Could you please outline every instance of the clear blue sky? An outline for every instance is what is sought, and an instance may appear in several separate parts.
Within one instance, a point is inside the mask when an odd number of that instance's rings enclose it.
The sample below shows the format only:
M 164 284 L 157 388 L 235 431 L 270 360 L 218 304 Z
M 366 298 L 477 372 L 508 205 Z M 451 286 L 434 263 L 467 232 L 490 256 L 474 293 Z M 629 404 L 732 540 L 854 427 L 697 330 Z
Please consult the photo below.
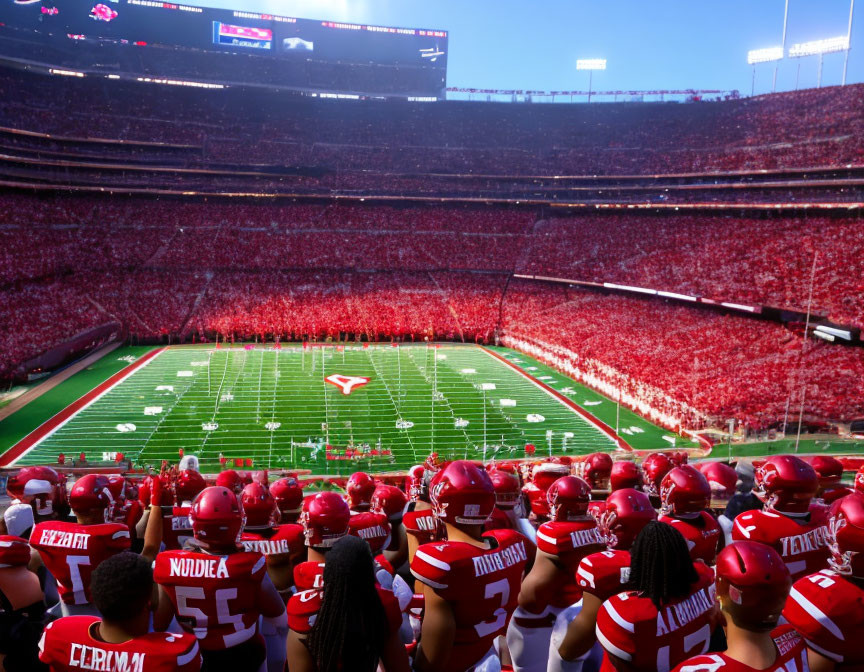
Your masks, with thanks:
M 449 31 L 448 85 L 459 87 L 552 90 L 587 88 L 587 73 L 575 71 L 576 58 L 605 57 L 608 61 L 608 70 L 594 75 L 594 89 L 668 89 L 683 88 L 738 89 L 744 94 L 750 93 L 752 69 L 746 62 L 747 50 L 781 44 L 784 0 L 292 0 L 190 0 L 190 4 L 273 13 L 296 17 L 411 27 L 442 28 Z M 787 44 L 847 34 L 849 0 L 790 0 Z M 793 89 L 800 60 L 800 88 L 816 86 L 818 58 L 786 59 L 780 63 L 778 90 Z M 864 0 L 857 0 L 847 83 L 864 82 Z M 823 85 L 840 84 L 844 54 L 840 53 L 824 57 Z M 774 64 L 757 65 L 756 93 L 770 91 Z

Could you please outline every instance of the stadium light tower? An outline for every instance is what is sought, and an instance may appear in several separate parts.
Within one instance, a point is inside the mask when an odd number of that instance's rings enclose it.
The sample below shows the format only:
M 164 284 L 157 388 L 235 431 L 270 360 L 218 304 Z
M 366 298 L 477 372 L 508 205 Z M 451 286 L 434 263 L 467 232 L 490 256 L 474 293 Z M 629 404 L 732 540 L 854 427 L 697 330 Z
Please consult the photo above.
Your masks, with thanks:
M 756 65 L 760 63 L 775 62 L 782 60 L 784 50 L 782 46 L 752 50 L 748 51 L 747 57 L 747 61 L 752 67 L 751 98 L 755 93 Z M 776 67 L 775 69 L 775 86 L 776 84 Z
M 854 6 L 854 0 L 850 0 L 850 9 L 847 34 L 847 44 L 844 62 L 843 72 L 841 85 L 845 87 L 846 83 L 848 64 L 849 52 L 851 48 L 851 41 Z
M 594 59 L 577 59 L 576 68 L 578 70 L 585 70 L 589 71 L 588 103 L 590 103 L 591 97 L 593 77 L 593 71 L 598 70 L 605 70 L 607 62 L 606 59 L 593 58 Z
M 819 66 L 817 84 L 817 88 L 821 88 L 823 60 L 825 54 L 846 51 L 848 56 L 849 42 L 849 36 L 840 36 L 791 45 L 789 52 L 789 58 L 799 58 L 817 55 L 819 56 Z

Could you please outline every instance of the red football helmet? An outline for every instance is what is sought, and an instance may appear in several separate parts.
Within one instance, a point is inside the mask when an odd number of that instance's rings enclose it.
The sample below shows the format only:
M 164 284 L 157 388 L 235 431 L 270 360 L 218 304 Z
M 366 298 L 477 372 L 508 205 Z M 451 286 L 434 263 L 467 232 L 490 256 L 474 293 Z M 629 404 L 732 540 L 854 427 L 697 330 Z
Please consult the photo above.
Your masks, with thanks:
M 496 507 L 502 510 L 511 510 L 518 504 L 520 497 L 520 487 L 518 479 L 514 474 L 501 470 L 495 470 L 488 472 L 495 491 Z
M 244 487 L 241 497 L 241 505 L 246 518 L 246 527 L 269 527 L 277 523 L 278 511 L 275 500 L 266 486 L 258 482 L 254 482 Z
M 737 482 L 737 474 L 734 468 L 727 464 L 720 462 L 704 462 L 699 465 L 700 470 L 707 480 L 711 489 L 713 497 L 720 499 L 729 499 L 735 494 Z
M 607 499 L 605 508 L 598 521 L 598 526 L 605 538 L 608 547 L 620 550 L 628 550 L 632 545 L 637 535 L 649 521 L 657 520 L 657 513 L 652 506 L 649 498 L 645 493 L 632 489 L 622 489 L 611 493 Z
M 220 472 L 217 476 L 215 486 L 224 487 L 239 495 L 242 491 L 244 484 L 243 480 L 237 472 L 231 469 Z
M 641 466 L 645 479 L 645 488 L 648 494 L 659 497 L 660 485 L 664 476 L 675 466 L 669 457 L 663 453 L 650 453 L 643 461 Z
M 564 522 L 582 519 L 587 515 L 591 492 L 591 486 L 583 479 L 573 476 L 565 476 L 555 481 L 546 493 L 547 502 L 549 507 L 549 517 L 551 521 Z
M 106 521 L 110 518 L 113 512 L 114 504 L 114 498 L 109 485 L 109 479 L 105 475 L 97 474 L 87 474 L 76 481 L 71 488 L 69 499 L 71 508 L 77 514 L 90 513 L 103 510 Z
M 622 460 L 613 463 L 610 475 L 610 487 L 611 491 L 615 491 L 626 488 L 641 489 L 643 482 L 642 473 L 638 466 L 633 462 Z
M 20 500 L 24 497 L 27 483 L 31 481 L 46 481 L 50 486 L 50 493 L 35 496 L 36 502 L 36 514 L 41 515 L 50 515 L 62 504 L 66 503 L 65 477 L 60 476 L 53 468 L 42 466 L 23 467 L 15 474 L 9 477 L 7 481 L 7 493 L 11 498 Z
M 348 504 L 343 497 L 334 492 L 321 492 L 304 500 L 303 510 L 300 516 L 300 522 L 303 526 L 307 546 L 328 548 L 332 546 L 339 539 L 348 533 L 351 514 Z
M 857 492 L 864 494 L 864 465 L 862 465 L 856 473 L 854 481 L 854 487 Z
M 688 453 L 685 451 L 672 451 L 668 456 L 674 465 L 675 466 L 682 466 L 688 463 L 689 457 Z
M 407 486 L 408 494 L 411 501 L 416 501 L 420 496 L 423 485 L 423 479 L 425 470 L 423 465 L 415 465 L 408 471 Z
M 488 473 L 473 463 L 461 460 L 452 462 L 436 474 L 431 483 L 430 492 L 434 513 L 436 517 L 446 523 L 453 524 L 475 525 L 485 523 L 491 515 L 495 505 L 495 490 Z
M 736 625 L 750 631 L 767 632 L 776 627 L 792 584 L 790 573 L 780 555 L 770 546 L 754 541 L 738 541 L 724 548 L 717 556 L 715 572 L 716 593 L 724 612 L 728 613 Z
M 613 466 L 613 461 L 610 455 L 606 453 L 594 453 L 587 456 L 584 461 L 585 466 L 583 473 L 584 480 L 589 484 L 592 489 L 603 489 L 607 486 Z
M 840 574 L 853 576 L 857 579 L 864 579 L 864 495 L 857 492 L 853 493 L 835 502 L 830 510 L 828 539 L 833 558 L 829 561 L 832 568 Z
M 707 508 L 710 502 L 711 490 L 706 477 L 691 464 L 673 468 L 662 479 L 660 490 L 661 508 L 661 514 L 676 516 L 699 513 Z
M 296 478 L 289 476 L 278 480 L 270 485 L 270 492 L 274 499 L 281 514 L 297 514 L 302 510 L 303 494 L 302 488 Z
M 236 495 L 230 489 L 220 486 L 215 486 L 206 488 L 198 494 L 192 504 L 189 515 L 195 539 L 209 546 L 228 547 L 235 545 L 239 539 L 245 520 L 242 509 Z
M 544 491 L 548 490 L 551 485 L 560 478 L 570 474 L 570 469 L 568 465 L 552 462 L 546 462 L 535 465 L 532 472 L 532 482 L 539 488 Z
M 790 455 L 782 455 L 769 458 L 756 469 L 754 492 L 765 504 L 766 509 L 783 513 L 806 513 L 818 488 L 818 477 L 813 467 L 797 457 Z
M 837 459 L 833 457 L 825 455 L 818 455 L 805 459 L 815 470 L 819 479 L 820 486 L 831 485 L 841 480 L 843 472 L 843 464 Z
M 376 482 L 370 475 L 364 472 L 355 472 L 348 478 L 346 489 L 351 510 L 365 511 L 369 509 L 372 497 L 376 487 Z
M 385 484 L 378 484 L 372 496 L 370 511 L 374 513 L 386 515 L 389 520 L 394 521 L 401 520 L 407 501 L 405 494 L 398 487 Z
M 180 504 L 187 501 L 192 502 L 197 495 L 207 487 L 207 485 L 203 477 L 198 471 L 187 469 L 180 472 L 177 476 L 175 483 L 175 492 L 177 503 Z

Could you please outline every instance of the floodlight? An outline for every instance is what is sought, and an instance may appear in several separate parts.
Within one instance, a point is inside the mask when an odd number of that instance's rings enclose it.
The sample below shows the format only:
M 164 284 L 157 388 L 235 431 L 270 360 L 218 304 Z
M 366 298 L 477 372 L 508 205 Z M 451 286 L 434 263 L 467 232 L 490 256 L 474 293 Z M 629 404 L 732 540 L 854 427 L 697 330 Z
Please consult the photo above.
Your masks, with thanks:
M 577 59 L 576 70 L 605 70 L 607 61 L 604 59 Z
M 793 58 L 845 51 L 849 49 L 849 36 L 841 36 L 839 37 L 830 38 L 803 43 L 795 44 L 789 49 L 789 57 Z
M 770 62 L 782 60 L 784 51 L 782 46 L 775 47 L 771 47 L 753 50 L 748 51 L 747 58 L 748 64 L 753 65 L 759 63 Z

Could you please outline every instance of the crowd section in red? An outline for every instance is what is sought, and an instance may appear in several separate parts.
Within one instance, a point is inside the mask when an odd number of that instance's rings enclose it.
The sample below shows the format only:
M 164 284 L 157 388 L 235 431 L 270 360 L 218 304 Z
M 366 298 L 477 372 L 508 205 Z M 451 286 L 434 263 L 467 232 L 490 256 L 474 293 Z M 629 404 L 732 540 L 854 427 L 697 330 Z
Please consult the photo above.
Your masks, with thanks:
M 864 360 L 861 351 L 811 343 L 802 358 L 802 338 L 778 324 L 642 299 L 563 289 L 550 284 L 507 279 L 513 272 L 636 285 L 727 300 L 805 309 L 813 254 L 818 252 L 812 309 L 840 322 L 864 325 L 862 246 L 855 219 L 822 217 L 612 216 L 544 217 L 529 209 L 250 204 L 60 197 L 53 199 L 7 194 L 2 197 L 0 310 L 6 324 L 27 326 L 6 330 L 0 337 L 0 370 L 10 373 L 20 363 L 86 329 L 116 320 L 134 337 L 283 338 L 437 339 L 493 342 L 496 336 L 581 378 L 668 427 L 703 427 L 734 417 L 757 430 L 783 419 L 788 401 L 795 416 L 800 377 L 806 388 L 806 411 L 820 419 L 850 419 L 862 415 Z
M 798 168 L 860 164 L 864 158 L 864 122 L 859 112 L 864 102 L 864 86 L 829 87 L 723 102 L 578 105 L 485 105 L 453 101 L 443 105 L 332 101 L 250 91 L 239 97 L 230 90 L 198 92 L 193 100 L 185 90 L 115 81 L 19 75 L 7 72 L 0 76 L 0 92 L 14 92 L 0 97 L 0 126 L 60 135 L 195 145 L 183 160 L 196 163 L 271 164 L 343 170 L 505 174 L 516 175 L 607 175 Z M 145 160 L 172 155 L 166 148 L 129 147 L 130 157 Z

